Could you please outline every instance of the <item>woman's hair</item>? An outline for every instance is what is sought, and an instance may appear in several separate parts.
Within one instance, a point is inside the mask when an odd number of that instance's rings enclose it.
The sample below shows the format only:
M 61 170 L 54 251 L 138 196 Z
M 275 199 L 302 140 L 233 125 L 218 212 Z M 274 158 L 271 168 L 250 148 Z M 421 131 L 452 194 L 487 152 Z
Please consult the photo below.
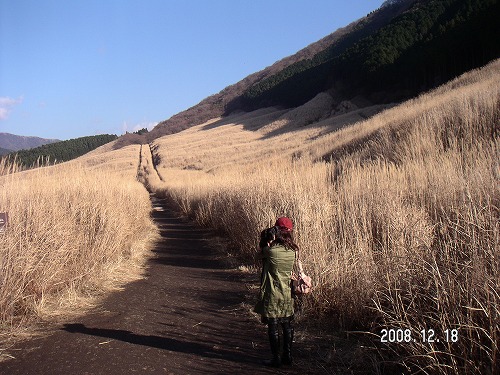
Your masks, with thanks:
M 294 242 L 291 231 L 281 230 L 277 226 L 278 230 L 276 232 L 276 237 L 274 241 L 275 243 L 279 243 L 287 248 L 292 250 L 297 251 L 299 250 L 298 245 Z
M 275 226 L 270 228 L 263 230 L 260 237 L 259 248 L 262 249 L 267 246 L 271 246 L 274 244 L 280 244 L 291 250 L 297 251 L 299 250 L 298 245 L 294 242 L 291 231 L 284 228 L 277 226 Z

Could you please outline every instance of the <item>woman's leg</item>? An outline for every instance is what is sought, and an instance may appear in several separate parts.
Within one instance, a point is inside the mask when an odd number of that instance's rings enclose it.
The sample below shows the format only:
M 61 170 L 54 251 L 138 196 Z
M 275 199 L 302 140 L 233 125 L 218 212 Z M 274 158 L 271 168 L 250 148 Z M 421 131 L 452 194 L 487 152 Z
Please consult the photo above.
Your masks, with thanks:
M 269 366 L 278 367 L 281 365 L 280 348 L 280 343 L 279 328 L 278 319 L 274 318 L 268 318 L 268 333 L 271 350 L 273 357 L 271 360 L 265 361 L 265 364 Z
M 293 320 L 293 316 L 281 320 L 281 324 L 283 331 L 283 355 L 281 359 L 283 364 L 292 365 L 292 347 L 294 332 Z

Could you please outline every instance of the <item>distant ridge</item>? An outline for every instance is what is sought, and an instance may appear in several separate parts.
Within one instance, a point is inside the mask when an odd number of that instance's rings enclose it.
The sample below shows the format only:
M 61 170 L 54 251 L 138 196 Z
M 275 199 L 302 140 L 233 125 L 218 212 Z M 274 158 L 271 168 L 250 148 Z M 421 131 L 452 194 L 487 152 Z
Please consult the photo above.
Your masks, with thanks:
M 0 154 L 5 154 L 4 151 L 9 151 L 5 153 L 14 151 L 23 150 L 29 149 L 52 143 L 61 141 L 57 139 L 48 139 L 32 136 L 21 136 L 8 133 L 0 133 L 0 149 Z

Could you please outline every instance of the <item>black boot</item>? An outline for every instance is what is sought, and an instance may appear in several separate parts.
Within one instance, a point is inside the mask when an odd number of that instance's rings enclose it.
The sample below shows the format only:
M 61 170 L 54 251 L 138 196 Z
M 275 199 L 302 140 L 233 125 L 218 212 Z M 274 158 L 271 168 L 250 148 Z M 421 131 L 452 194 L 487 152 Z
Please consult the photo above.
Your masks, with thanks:
M 277 319 L 269 319 L 268 326 L 268 334 L 273 358 L 269 360 L 265 360 L 264 363 L 266 366 L 279 367 L 281 366 L 280 347 L 280 341 L 278 325 Z
M 294 332 L 293 322 L 292 319 L 287 319 L 286 321 L 282 322 L 283 336 L 284 341 L 283 346 L 283 355 L 281 359 L 282 364 L 288 365 L 292 365 L 293 360 L 292 357 L 292 347 Z

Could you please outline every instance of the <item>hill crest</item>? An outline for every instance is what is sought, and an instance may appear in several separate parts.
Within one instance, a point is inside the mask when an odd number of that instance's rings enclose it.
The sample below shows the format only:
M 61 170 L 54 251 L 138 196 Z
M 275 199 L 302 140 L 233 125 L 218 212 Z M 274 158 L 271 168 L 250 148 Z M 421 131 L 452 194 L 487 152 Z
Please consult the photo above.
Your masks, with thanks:
M 33 136 L 22 136 L 9 133 L 0 132 L 0 148 L 8 150 L 9 152 L 22 150 L 25 149 L 29 149 L 52 143 L 61 141 L 57 139 L 49 139 Z

